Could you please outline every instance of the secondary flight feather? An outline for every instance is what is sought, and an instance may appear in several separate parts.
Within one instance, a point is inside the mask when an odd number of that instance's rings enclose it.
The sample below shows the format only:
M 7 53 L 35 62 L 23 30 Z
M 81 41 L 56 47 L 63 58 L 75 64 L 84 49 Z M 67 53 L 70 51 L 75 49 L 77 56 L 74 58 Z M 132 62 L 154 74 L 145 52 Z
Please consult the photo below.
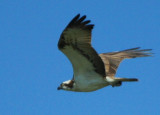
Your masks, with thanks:
M 72 79 L 64 82 L 59 85 L 58 90 L 62 89 L 64 90 L 80 92 L 91 92 L 110 85 L 113 87 L 115 86 L 119 86 L 124 82 L 138 81 L 138 79 L 136 78 L 119 78 L 115 77 L 116 72 L 118 67 L 122 60 L 127 59 L 139 57 L 146 57 L 151 56 L 150 49 L 140 49 L 139 47 L 125 50 L 116 52 L 98 54 L 94 49 L 91 44 L 91 33 L 94 26 L 93 24 L 90 24 L 90 20 L 86 20 L 85 21 L 86 17 L 85 15 L 81 17 L 80 18 L 80 14 L 78 14 L 78 15 L 74 17 L 64 30 L 61 35 L 58 44 L 58 48 L 67 56 L 70 61 L 72 65 L 74 74 Z

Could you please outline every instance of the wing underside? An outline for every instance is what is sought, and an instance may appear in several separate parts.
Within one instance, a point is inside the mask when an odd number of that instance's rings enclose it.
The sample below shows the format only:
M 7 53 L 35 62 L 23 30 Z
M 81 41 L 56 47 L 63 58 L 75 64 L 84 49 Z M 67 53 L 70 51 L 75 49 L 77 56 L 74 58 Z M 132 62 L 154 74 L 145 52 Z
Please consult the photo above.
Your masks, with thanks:
M 85 21 L 86 16 L 84 16 L 80 17 L 79 13 L 68 25 L 65 29 L 61 35 L 58 45 L 59 49 L 66 55 L 72 64 L 74 70 L 74 74 L 82 74 L 86 72 L 93 71 L 97 72 L 99 74 L 104 77 L 106 76 L 105 71 L 104 62 L 103 64 L 102 60 L 95 50 L 93 48 L 91 45 L 91 30 L 92 30 L 94 25 L 90 24 L 87 24 L 91 21 L 89 20 L 87 20 Z

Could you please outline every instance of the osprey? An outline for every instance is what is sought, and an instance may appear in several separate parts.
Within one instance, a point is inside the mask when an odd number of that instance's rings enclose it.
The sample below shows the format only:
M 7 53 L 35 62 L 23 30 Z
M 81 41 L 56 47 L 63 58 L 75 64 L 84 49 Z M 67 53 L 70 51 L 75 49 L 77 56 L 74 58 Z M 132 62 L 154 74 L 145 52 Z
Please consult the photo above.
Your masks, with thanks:
M 91 32 L 94 26 L 93 24 L 89 24 L 91 20 L 85 20 L 86 16 L 85 15 L 81 17 L 80 18 L 80 14 L 78 14 L 78 15 L 74 17 L 64 30 L 61 35 L 58 43 L 58 47 L 68 58 L 72 64 L 73 69 L 74 73 L 72 79 L 64 82 L 56 89 L 60 90 L 61 89 L 70 91 L 81 92 L 89 92 L 97 90 L 106 86 L 107 86 L 111 85 L 112 87 L 116 86 L 120 86 L 123 82 L 131 82 L 138 81 L 138 79 L 136 78 L 121 78 L 115 77 L 116 72 L 119 65 L 122 60 L 129 58 L 144 57 L 151 56 L 150 49 L 142 49 L 142 51 L 139 47 L 125 50 L 116 52 L 105 53 L 99 54 L 95 51 L 91 44 Z

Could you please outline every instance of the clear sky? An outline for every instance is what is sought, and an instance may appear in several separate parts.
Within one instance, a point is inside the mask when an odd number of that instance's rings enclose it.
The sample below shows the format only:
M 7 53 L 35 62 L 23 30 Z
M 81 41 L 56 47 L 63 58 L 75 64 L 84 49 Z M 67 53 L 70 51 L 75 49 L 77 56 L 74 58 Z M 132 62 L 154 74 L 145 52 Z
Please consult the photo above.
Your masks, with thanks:
M 0 3 L 0 80 L 0 115 L 160 115 L 160 71 L 159 67 L 160 61 L 160 0 L 1 0 Z M 57 91 L 57 88 L 61 82 L 72 78 L 73 72 L 71 64 L 65 56 L 58 50 L 57 45 L 58 40 L 61 33 L 70 20 L 79 13 L 82 15 L 87 15 L 87 19 L 90 19 L 95 25 L 92 36 L 92 43 L 94 48 L 100 53 L 122 50 L 136 47 L 149 48 L 153 49 L 154 57 L 141 58 L 126 60 L 121 64 L 116 75 L 118 77 L 128 77 L 130 78 L 137 77 L 140 81 L 136 83 L 125 83 L 120 87 L 113 88 L 109 86 L 94 92 L 86 93 L 81 93 L 62 91 Z

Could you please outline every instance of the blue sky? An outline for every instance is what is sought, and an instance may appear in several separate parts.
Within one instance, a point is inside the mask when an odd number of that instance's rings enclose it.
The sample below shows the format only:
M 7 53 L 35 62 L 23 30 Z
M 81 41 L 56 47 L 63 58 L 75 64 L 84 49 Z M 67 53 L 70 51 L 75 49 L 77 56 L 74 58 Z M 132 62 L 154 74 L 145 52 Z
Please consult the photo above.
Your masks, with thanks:
M 73 0 L 16 0 L 1 0 L 0 3 L 0 71 L 0 115 L 69 115 L 129 115 L 158 115 L 160 112 L 160 72 L 159 68 L 160 58 L 160 6 L 160 0 L 100 0 L 83 0 L 79 1 Z M 94 48 L 100 53 L 122 50 L 139 46 L 143 48 L 151 48 L 155 54 L 153 57 L 141 58 L 126 60 L 121 64 L 116 76 L 121 77 L 137 77 L 140 81 L 136 83 L 125 83 L 120 87 L 114 88 L 110 87 L 106 87 L 97 91 L 88 93 L 79 93 L 63 91 L 57 91 L 57 88 L 60 83 L 64 81 L 72 78 L 73 72 L 71 64 L 65 56 L 58 50 L 57 45 L 61 32 L 71 19 L 79 13 L 82 15 L 87 15 L 87 19 L 90 19 L 95 25 L 92 36 L 92 43 Z

